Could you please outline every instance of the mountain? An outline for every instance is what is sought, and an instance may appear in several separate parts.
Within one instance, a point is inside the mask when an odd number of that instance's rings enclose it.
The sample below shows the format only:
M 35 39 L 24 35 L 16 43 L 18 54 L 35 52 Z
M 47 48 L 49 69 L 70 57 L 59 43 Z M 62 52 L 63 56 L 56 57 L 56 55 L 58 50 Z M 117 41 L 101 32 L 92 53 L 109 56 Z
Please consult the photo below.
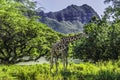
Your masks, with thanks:
M 93 16 L 95 16 L 99 18 L 99 15 L 95 12 L 93 8 L 86 4 L 85 4 L 81 6 L 73 5 L 73 4 L 69 6 L 62 10 L 56 12 L 52 12 L 44 13 L 43 11 L 39 12 L 39 14 L 37 15 L 41 16 L 40 21 L 46 24 L 53 29 L 58 32 L 65 33 L 65 34 L 68 33 L 74 33 L 81 32 L 83 29 L 83 25 L 89 22 Z

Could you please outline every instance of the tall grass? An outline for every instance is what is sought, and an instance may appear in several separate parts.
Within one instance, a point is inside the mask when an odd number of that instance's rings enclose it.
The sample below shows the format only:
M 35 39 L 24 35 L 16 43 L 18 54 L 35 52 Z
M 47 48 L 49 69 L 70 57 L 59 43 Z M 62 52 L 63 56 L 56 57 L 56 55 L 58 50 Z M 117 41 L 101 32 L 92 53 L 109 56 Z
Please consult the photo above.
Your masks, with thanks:
M 55 72 L 55 66 L 51 74 L 50 71 L 49 64 L 29 65 L 30 66 L 24 65 L 6 65 L 8 66 L 2 65 L 0 67 L 0 80 L 119 80 L 120 78 L 120 61 L 109 61 L 105 62 L 99 62 L 92 64 L 94 63 L 87 63 L 89 62 L 77 64 L 71 63 L 69 63 L 68 68 L 66 72 L 63 71 L 62 65 L 60 62 L 59 67 L 58 73 Z

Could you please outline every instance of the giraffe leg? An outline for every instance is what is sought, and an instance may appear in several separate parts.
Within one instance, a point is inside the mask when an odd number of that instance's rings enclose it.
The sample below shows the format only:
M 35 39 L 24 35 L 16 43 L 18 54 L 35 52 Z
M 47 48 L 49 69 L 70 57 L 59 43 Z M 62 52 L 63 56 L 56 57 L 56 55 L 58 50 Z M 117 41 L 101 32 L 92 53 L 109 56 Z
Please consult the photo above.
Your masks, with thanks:
M 50 64 L 50 74 L 52 72 L 51 69 L 52 71 L 53 65 L 53 53 L 51 53 L 51 57 Z
M 58 71 L 58 57 L 56 57 L 55 60 L 56 70 L 56 74 Z
M 68 58 L 68 48 L 67 46 L 65 53 L 66 53 L 65 56 L 65 70 L 67 70 L 68 61 L 67 56 Z
M 53 67 L 53 61 L 51 61 L 50 68 L 50 73 L 53 71 L 51 71 Z
M 67 55 L 66 57 L 66 65 L 65 69 L 67 70 L 68 62 Z
M 65 59 L 63 55 L 63 68 L 65 72 Z
M 65 56 L 65 52 L 64 50 L 62 54 L 63 62 L 63 68 L 65 72 L 65 65 L 66 67 L 65 63 L 66 65 Z

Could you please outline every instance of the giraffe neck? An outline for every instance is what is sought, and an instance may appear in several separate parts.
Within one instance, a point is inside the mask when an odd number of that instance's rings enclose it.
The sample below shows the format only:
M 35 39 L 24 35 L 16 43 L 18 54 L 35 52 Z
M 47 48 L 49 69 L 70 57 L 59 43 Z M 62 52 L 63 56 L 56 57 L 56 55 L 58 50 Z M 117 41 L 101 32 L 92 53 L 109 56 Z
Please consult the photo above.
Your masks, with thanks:
M 54 49 L 61 51 L 67 49 L 69 44 L 70 43 L 75 41 L 79 39 L 85 35 L 83 34 L 77 34 L 77 35 L 65 37 L 63 38 L 58 42 L 54 45 Z
M 63 38 L 63 41 L 67 44 L 68 44 L 75 41 L 80 39 L 82 37 L 86 35 L 84 34 L 76 34 L 78 35 L 70 36 L 69 36 L 65 38 Z

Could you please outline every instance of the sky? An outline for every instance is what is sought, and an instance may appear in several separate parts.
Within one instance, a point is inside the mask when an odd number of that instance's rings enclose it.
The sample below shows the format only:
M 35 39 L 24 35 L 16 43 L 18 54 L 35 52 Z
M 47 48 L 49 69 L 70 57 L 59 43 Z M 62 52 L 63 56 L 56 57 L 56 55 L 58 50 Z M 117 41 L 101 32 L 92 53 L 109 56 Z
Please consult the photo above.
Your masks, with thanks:
M 84 4 L 87 4 L 93 8 L 99 15 L 99 16 L 103 15 L 104 9 L 109 5 L 105 4 L 104 5 L 104 0 L 35 0 L 39 2 L 37 3 L 41 6 L 39 7 L 44 7 L 43 11 L 44 10 L 46 12 L 51 12 L 49 11 L 53 12 L 61 10 L 72 4 L 74 4 L 78 6 L 80 6 Z

